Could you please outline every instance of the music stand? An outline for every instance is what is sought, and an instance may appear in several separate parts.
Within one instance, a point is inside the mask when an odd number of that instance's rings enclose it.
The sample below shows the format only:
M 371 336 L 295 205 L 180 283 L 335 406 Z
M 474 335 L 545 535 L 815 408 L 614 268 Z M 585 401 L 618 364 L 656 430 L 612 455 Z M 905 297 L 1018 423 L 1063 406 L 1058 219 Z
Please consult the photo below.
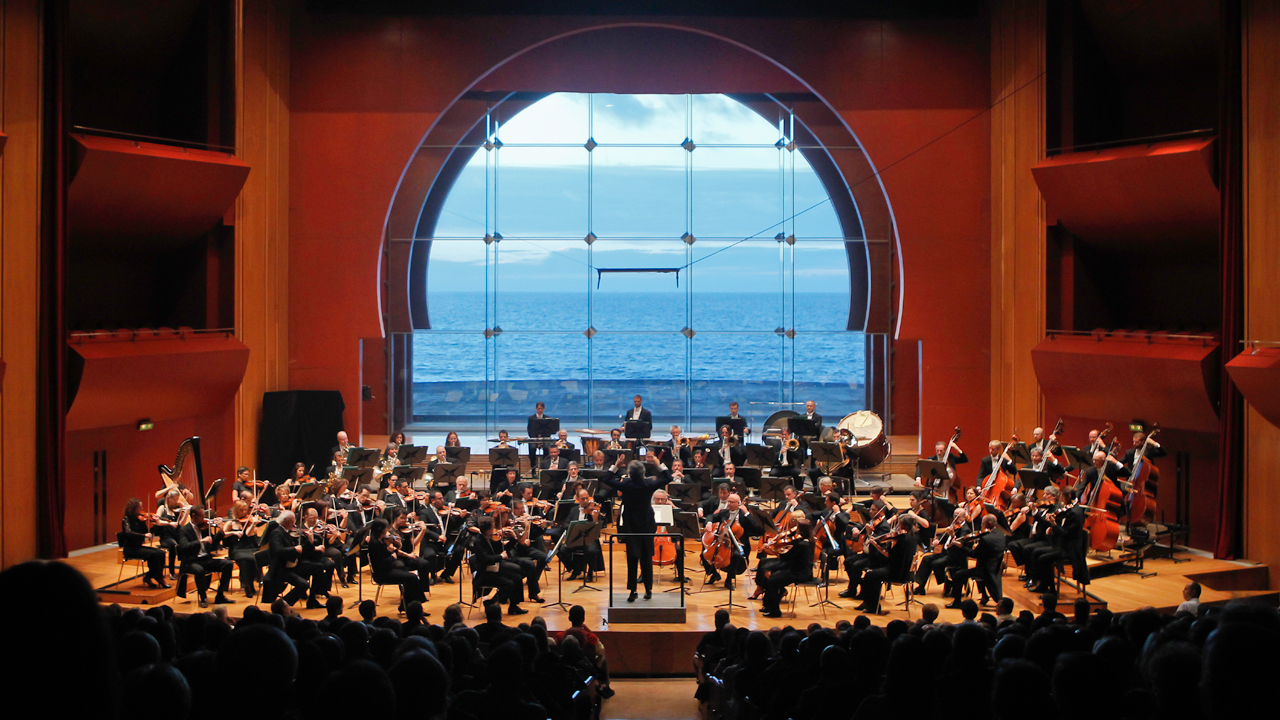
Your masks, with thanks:
M 712 482 L 712 472 L 711 468 L 686 468 L 684 472 L 687 477 L 692 479 L 704 489 L 710 489 Z
M 789 477 L 775 477 L 771 476 L 762 478 L 761 497 L 765 500 L 781 500 L 785 497 L 784 490 L 785 487 L 793 484 L 793 478 Z
M 684 537 L 688 539 L 700 539 L 702 533 L 699 526 L 696 512 L 686 511 L 678 511 L 673 514 L 673 527 L 677 528 Z
M 822 512 L 825 508 L 824 496 L 814 493 L 805 493 L 800 496 L 800 500 L 809 507 L 812 512 Z
M 652 423 L 639 420 L 630 420 L 625 420 L 623 436 L 630 439 L 641 440 L 649 439 L 652 429 Z
M 743 417 L 733 418 L 729 416 L 717 416 L 715 419 L 715 435 L 719 436 L 721 427 L 728 425 L 741 441 L 746 436 L 747 420 Z
M 758 467 L 738 467 L 735 471 L 735 479 L 747 487 L 758 488 L 761 486 L 762 476 L 762 468 Z
M 425 463 L 429 454 L 427 446 L 402 445 L 398 450 L 397 455 L 400 463 L 407 466 L 418 465 Z
M 818 436 L 820 432 L 817 422 L 806 417 L 802 416 L 792 416 L 786 418 L 787 426 L 792 436 L 798 439 Z
M 529 419 L 527 427 L 528 436 L 531 438 L 549 438 L 558 435 L 560 424 L 559 418 L 545 417 L 540 419 L 534 418 Z
M 1048 472 L 1040 471 L 1036 471 L 1029 468 L 1023 468 L 1018 471 L 1018 477 L 1022 481 L 1024 492 L 1028 487 L 1035 491 L 1041 491 L 1053 483 L 1053 478 Z M 1030 503 L 1030 498 L 1027 498 L 1028 504 Z
M 822 464 L 833 465 L 840 463 L 842 459 L 839 443 L 814 441 L 808 444 L 808 445 L 814 465 Z
M 295 497 L 302 503 L 307 503 L 312 502 L 323 495 L 324 487 L 318 482 L 309 482 L 301 485 L 298 490 Z
M 746 465 L 760 467 L 768 466 L 771 467 L 776 456 L 777 450 L 765 445 L 751 444 L 745 446 L 747 456 Z
M 371 448 L 351 448 L 348 453 L 345 465 L 363 468 L 375 468 L 379 463 L 379 451 Z
M 552 496 L 558 494 L 563 488 L 568 474 L 568 470 L 555 470 L 547 469 L 540 471 L 539 480 L 539 484 L 544 492 L 550 492 Z
M 392 473 L 398 478 L 408 480 L 412 488 L 416 482 L 422 480 L 426 472 L 426 468 L 420 466 L 414 467 L 403 465 L 393 468 Z
M 1029 452 L 1025 442 L 1019 441 L 1008 446 L 1006 450 L 1012 461 L 1016 464 L 1026 464 L 1030 462 Z
M 853 502 L 855 503 L 851 503 L 851 510 L 854 510 L 860 516 L 861 520 L 864 524 L 870 522 L 871 516 L 871 510 L 864 503 Z
M 217 478 L 211 485 L 204 494 L 203 499 L 203 503 L 206 508 L 212 507 L 211 502 L 215 497 L 220 488 L 224 483 L 224 478 Z
M 445 448 L 446 459 L 452 464 L 465 465 L 469 462 L 471 454 L 471 449 L 467 447 L 454 446 Z
M 563 524 L 567 515 L 577 504 L 574 500 L 565 499 L 563 500 L 558 500 L 553 511 L 552 522 L 555 524 Z M 562 533 L 562 538 L 565 536 Z
M 362 485 L 371 482 L 373 477 L 373 469 L 369 467 L 357 467 L 349 465 L 343 467 L 343 476 L 348 482 L 348 486 L 353 492 L 357 492 Z
M 607 466 L 611 468 L 616 466 L 618 456 L 620 455 L 624 458 L 623 463 L 624 466 L 630 462 L 635 458 L 633 451 L 628 450 L 610 449 L 605 449 L 604 452 L 606 459 Z
M 1059 448 L 1067 458 L 1071 470 L 1076 471 L 1092 466 L 1092 459 L 1087 451 L 1074 446 L 1059 446 Z
M 517 448 L 511 447 L 504 448 L 490 448 L 488 452 L 491 467 L 514 468 L 518 466 L 519 458 L 519 452 Z
M 680 505 L 695 505 L 700 500 L 701 488 L 700 484 L 690 483 L 677 483 L 673 482 L 668 484 L 665 489 L 673 502 Z
M 433 469 L 433 483 L 437 488 L 454 486 L 456 479 L 462 476 L 466 467 L 460 464 L 442 463 L 437 463 Z
M 572 592 L 576 593 L 585 590 L 600 591 L 600 589 L 587 584 L 587 575 L 593 573 L 590 569 L 590 558 L 587 553 L 586 545 L 593 540 L 598 541 L 602 528 L 599 523 L 588 520 L 571 522 L 567 532 L 568 538 L 564 544 L 565 548 L 570 549 L 582 548 L 585 564 L 587 568 L 582 574 L 582 585 Z

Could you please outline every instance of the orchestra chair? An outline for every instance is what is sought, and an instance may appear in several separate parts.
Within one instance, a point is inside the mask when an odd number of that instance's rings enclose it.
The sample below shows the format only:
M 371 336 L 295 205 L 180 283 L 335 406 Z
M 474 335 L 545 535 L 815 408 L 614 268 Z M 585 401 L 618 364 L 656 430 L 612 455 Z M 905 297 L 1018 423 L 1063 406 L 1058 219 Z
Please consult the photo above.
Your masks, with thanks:
M 893 577 L 883 584 L 880 602 L 880 608 L 883 613 L 885 599 L 895 585 L 901 586 L 904 597 L 903 601 L 895 605 L 898 607 L 904 607 L 910 618 L 911 604 L 922 605 L 920 601 L 916 600 L 912 591 L 914 583 L 913 575 L 910 566 L 902 575 Z
M 138 575 L 144 575 L 147 570 L 147 563 L 145 558 L 126 558 L 123 545 L 121 544 L 124 532 L 117 532 L 117 560 L 120 566 L 116 583 L 118 586 L 122 580 L 124 568 L 130 563 L 138 565 Z
M 388 585 L 380 583 L 373 579 L 372 574 L 370 574 L 370 581 L 377 587 L 374 600 L 376 606 L 380 600 L 382 589 Z M 400 601 L 399 605 L 401 614 L 404 612 L 404 589 L 402 584 L 396 584 L 400 591 Z
M 803 589 L 807 603 L 812 599 L 811 590 L 821 600 L 821 584 L 820 578 L 816 577 L 805 582 L 796 583 L 791 586 L 787 601 L 790 606 L 790 611 L 795 617 L 795 607 L 800 590 Z M 826 616 L 825 603 L 818 603 L 823 617 Z

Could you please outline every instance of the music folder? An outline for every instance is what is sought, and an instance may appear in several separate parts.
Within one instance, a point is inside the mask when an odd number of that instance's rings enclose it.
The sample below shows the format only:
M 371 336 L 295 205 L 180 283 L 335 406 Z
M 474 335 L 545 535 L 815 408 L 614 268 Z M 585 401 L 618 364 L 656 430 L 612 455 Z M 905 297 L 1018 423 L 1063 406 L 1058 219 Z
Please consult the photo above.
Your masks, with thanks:
M 409 481 L 411 487 L 417 482 L 421 481 L 426 471 L 426 467 L 413 467 L 405 465 L 401 465 L 394 468 L 392 472 L 397 478 L 410 480 Z
M 671 505 L 651 505 L 654 515 L 656 524 L 668 526 L 674 524 L 674 516 L 675 506 Z

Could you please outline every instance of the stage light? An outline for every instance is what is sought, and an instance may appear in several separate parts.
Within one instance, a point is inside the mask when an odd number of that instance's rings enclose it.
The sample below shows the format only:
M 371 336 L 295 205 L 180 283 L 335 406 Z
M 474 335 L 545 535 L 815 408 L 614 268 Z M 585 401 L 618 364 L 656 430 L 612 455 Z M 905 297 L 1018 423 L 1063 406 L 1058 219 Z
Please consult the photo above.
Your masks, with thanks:
M 148 431 L 154 429 L 154 423 L 149 419 L 143 419 L 138 421 L 136 426 L 138 431 Z

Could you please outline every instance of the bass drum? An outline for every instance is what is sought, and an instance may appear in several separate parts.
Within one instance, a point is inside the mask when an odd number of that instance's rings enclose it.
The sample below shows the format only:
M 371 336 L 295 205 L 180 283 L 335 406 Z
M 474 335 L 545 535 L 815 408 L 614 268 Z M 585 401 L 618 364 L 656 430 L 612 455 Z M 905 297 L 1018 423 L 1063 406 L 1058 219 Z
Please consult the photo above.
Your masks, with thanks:
M 846 416 L 838 423 L 838 428 L 848 430 L 853 440 L 853 451 L 857 458 L 856 463 L 858 468 L 865 470 L 877 467 L 887 460 L 890 453 L 890 444 L 885 433 L 883 421 L 874 413 L 863 410 Z

